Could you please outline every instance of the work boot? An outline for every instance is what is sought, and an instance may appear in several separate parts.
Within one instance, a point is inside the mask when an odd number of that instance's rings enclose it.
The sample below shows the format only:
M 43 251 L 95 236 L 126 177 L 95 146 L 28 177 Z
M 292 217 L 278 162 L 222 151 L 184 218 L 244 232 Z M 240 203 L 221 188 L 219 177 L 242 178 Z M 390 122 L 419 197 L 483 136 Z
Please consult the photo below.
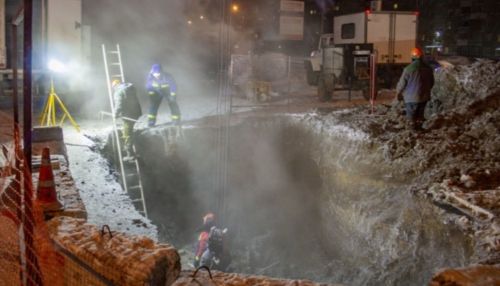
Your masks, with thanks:
M 126 161 L 133 161 L 135 158 L 136 157 L 134 152 L 129 149 L 126 149 L 125 152 L 125 157 L 123 157 L 123 160 Z
M 425 130 L 422 127 L 423 122 L 419 120 L 417 120 L 412 122 L 412 130 L 416 132 L 422 132 Z

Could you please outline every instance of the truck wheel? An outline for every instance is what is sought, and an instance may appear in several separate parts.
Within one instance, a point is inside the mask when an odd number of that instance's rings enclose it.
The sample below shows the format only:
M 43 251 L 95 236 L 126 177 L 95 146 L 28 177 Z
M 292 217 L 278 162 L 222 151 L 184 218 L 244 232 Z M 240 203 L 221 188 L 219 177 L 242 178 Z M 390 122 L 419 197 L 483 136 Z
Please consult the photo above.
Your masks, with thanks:
M 327 101 L 326 100 L 326 88 L 324 82 L 322 78 L 320 78 L 318 83 L 318 87 L 317 89 L 318 93 L 318 97 L 321 102 Z
M 314 72 L 310 61 L 305 61 L 305 65 L 307 78 L 307 83 L 311 86 L 317 86 L 319 81 L 319 72 Z
M 326 83 L 325 82 L 324 78 L 320 77 L 318 85 L 318 95 L 319 99 L 321 102 L 325 102 L 331 100 L 332 92 L 328 87 Z

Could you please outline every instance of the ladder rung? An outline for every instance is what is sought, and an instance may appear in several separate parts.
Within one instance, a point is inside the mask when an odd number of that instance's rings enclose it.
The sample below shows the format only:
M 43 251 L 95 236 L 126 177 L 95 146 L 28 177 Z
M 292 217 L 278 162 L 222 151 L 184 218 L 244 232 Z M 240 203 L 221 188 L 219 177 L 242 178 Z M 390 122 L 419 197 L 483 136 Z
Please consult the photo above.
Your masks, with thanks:
M 129 189 L 141 189 L 143 188 L 139 185 L 134 186 L 127 188 Z
M 111 75 L 111 77 L 117 77 L 121 78 L 123 76 L 119 75 Z
M 110 51 L 108 53 L 113 54 L 117 54 L 120 52 L 116 51 Z
M 125 176 L 129 177 L 137 176 L 137 173 L 132 173 Z
M 110 63 L 110 65 L 115 65 L 119 66 L 122 64 L 118 63 Z
M 133 203 L 141 202 L 144 200 L 140 199 L 135 199 L 130 201 Z

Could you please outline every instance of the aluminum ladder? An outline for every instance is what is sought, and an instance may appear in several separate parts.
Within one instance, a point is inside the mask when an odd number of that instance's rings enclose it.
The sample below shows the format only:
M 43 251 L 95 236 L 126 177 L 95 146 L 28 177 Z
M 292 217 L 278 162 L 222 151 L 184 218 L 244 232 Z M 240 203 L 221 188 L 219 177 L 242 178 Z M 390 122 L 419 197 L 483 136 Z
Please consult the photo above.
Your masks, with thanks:
M 108 93 L 111 110 L 114 138 L 113 142 L 116 147 L 118 155 L 121 179 L 124 190 L 130 195 L 132 195 L 131 191 L 139 192 L 140 196 L 136 199 L 131 198 L 134 205 L 139 204 L 143 209 L 138 211 L 143 214 L 146 218 L 148 217 L 143 187 L 140 172 L 140 166 L 136 156 L 133 160 L 125 161 L 123 156 L 121 143 L 117 125 L 117 119 L 114 117 L 115 109 L 112 86 L 111 85 L 112 80 L 118 79 L 123 83 L 125 82 L 120 47 L 118 43 L 116 46 L 116 50 L 107 50 L 105 45 L 102 43 L 102 51 L 105 69 Z M 108 57 L 113 59 L 112 63 L 108 61 Z M 129 185 L 129 180 L 133 180 L 135 182 Z M 133 146 L 134 151 L 135 153 L 135 146 Z

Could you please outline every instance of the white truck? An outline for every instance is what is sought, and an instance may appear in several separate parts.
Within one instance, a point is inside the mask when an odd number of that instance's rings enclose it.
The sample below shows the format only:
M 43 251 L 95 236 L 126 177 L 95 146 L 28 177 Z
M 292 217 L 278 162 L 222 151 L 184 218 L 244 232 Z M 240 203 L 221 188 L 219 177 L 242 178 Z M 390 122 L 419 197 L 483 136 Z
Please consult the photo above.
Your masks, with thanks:
M 389 87 L 394 85 L 402 69 L 411 62 L 410 50 L 416 45 L 418 15 L 414 12 L 384 11 L 368 11 L 359 13 L 338 16 L 334 18 L 334 33 L 322 35 L 319 44 L 318 50 L 312 52 L 310 59 L 306 60 L 306 68 L 308 75 L 308 84 L 317 85 L 320 98 L 328 100 L 335 89 L 356 89 L 367 90 L 369 77 L 370 54 L 375 53 L 377 62 L 377 82 Z M 366 98 L 368 96 L 367 92 L 363 92 Z

